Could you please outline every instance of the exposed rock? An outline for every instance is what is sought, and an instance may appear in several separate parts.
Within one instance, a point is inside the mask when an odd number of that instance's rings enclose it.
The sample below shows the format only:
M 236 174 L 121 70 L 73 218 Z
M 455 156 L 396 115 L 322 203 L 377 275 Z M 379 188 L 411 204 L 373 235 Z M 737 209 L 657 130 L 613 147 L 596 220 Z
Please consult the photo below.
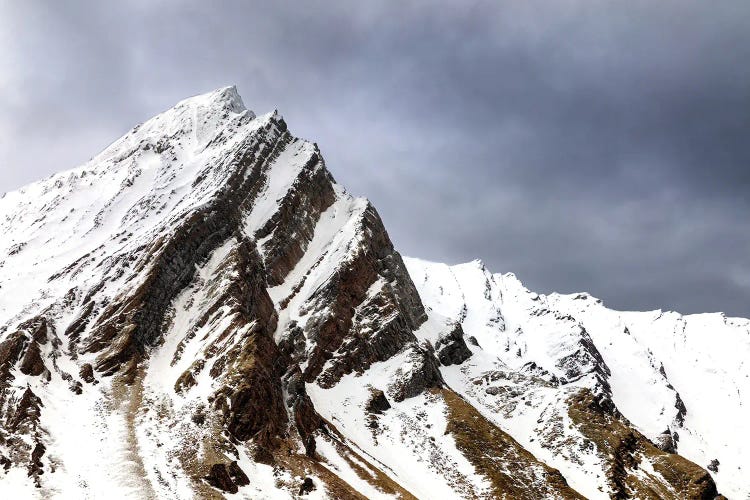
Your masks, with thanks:
M 159 238 L 144 252 L 148 256 L 144 282 L 126 296 L 108 306 L 98 321 L 92 328 L 95 333 L 84 348 L 85 352 L 106 352 L 97 360 L 96 369 L 107 375 L 112 375 L 126 365 L 126 374 L 132 375 L 134 364 L 145 352 L 146 347 L 154 345 L 159 339 L 165 311 L 178 292 L 185 288 L 193 277 L 195 266 L 205 261 L 209 254 L 239 228 L 243 203 L 257 193 L 261 168 L 273 148 L 264 141 L 276 142 L 280 137 L 269 128 L 252 146 L 236 152 L 226 179 L 226 185 L 210 203 L 200 207 L 186 215 L 169 238 Z
M 33 376 L 38 376 L 42 374 L 47 370 L 41 356 L 41 351 L 39 345 L 36 341 L 31 341 L 28 346 L 19 366 L 19 369 L 23 374 Z
M 333 186 L 333 179 L 324 166 L 323 160 L 317 148 L 303 168 L 293 186 L 281 201 L 277 212 L 266 224 L 255 233 L 255 239 L 266 240 L 263 249 L 265 257 L 265 264 L 268 271 L 268 281 L 271 286 L 281 284 L 286 276 L 302 257 L 314 234 L 315 224 L 323 211 L 332 205 L 336 198 Z M 267 238 L 273 234 L 274 238 Z
M 46 450 L 46 447 L 37 441 L 31 455 L 31 459 L 29 463 L 29 469 L 28 474 L 30 477 L 34 477 L 38 478 L 38 476 L 44 473 L 43 468 L 43 464 L 41 460 Z
M 254 322 L 256 327 L 242 336 L 220 361 L 224 375 L 224 384 L 215 394 L 215 406 L 221 412 L 228 431 L 235 438 L 243 442 L 253 437 L 260 445 L 273 447 L 276 438 L 283 433 L 287 420 L 287 414 L 284 408 L 281 379 L 285 369 L 285 363 L 273 338 L 277 320 L 275 309 L 262 280 L 263 265 L 254 247 L 245 242 L 236 247 L 224 263 L 227 268 L 236 270 L 233 282 L 216 304 L 232 303 L 237 307 L 237 325 L 230 325 L 229 329 L 238 335 L 238 326 Z
M 310 458 L 314 458 L 316 453 L 317 445 L 314 435 L 309 435 L 304 441 L 305 455 Z
M 197 382 L 193 373 L 192 368 L 202 369 L 204 364 L 193 364 L 190 369 L 186 370 L 177 380 L 174 388 L 176 393 L 181 393 L 187 389 L 191 388 L 197 384 Z
M 41 400 L 31 389 L 27 387 L 22 396 L 13 410 L 9 412 L 6 422 L 5 429 L 16 432 L 35 428 L 38 423 L 41 413 L 41 409 L 43 405 Z
M 6 471 L 10 470 L 11 467 L 13 463 L 10 459 L 1 454 L 0 455 L 0 466 L 2 466 L 3 470 Z
M 491 395 L 495 396 L 502 393 L 504 389 L 504 387 L 492 386 L 485 388 L 485 393 Z
M 579 334 L 578 349 L 574 352 L 562 358 L 556 363 L 556 367 L 562 370 L 565 376 L 561 381 L 563 380 L 567 383 L 574 381 L 589 373 L 594 373 L 597 377 L 599 383 L 605 390 L 609 391 L 608 382 L 608 378 L 611 374 L 610 370 L 585 328 L 579 325 Z
M 675 453 L 676 451 L 675 443 L 672 435 L 669 429 L 668 429 L 657 437 L 654 443 L 660 450 L 666 452 L 671 453 Z
M 75 343 L 83 332 L 84 332 L 91 318 L 95 305 L 93 301 L 90 300 L 84 304 L 83 308 L 67 328 L 64 333 L 66 338 L 70 339 L 71 343 Z
M 374 362 L 387 360 L 403 349 L 407 344 L 416 342 L 413 332 L 426 320 L 423 306 L 400 256 L 395 250 L 376 210 L 369 204 L 359 220 L 361 231 L 369 236 L 354 253 L 309 300 L 306 308 L 325 312 L 307 322 L 307 335 L 313 344 L 305 372 L 305 381 L 311 382 L 320 376 L 319 383 L 325 387 L 332 387 L 343 375 L 365 370 Z M 378 293 L 368 297 L 371 286 L 378 280 L 386 281 Z M 330 367 L 322 374 L 323 367 L 330 359 Z M 382 324 L 378 318 L 390 318 Z
M 468 348 L 464 340 L 464 333 L 460 324 L 456 323 L 451 331 L 447 334 L 439 338 L 435 346 L 438 358 L 442 364 L 446 366 L 453 365 L 457 365 L 462 363 L 471 357 L 472 353 Z
M 92 365 L 89 363 L 85 363 L 80 367 L 79 375 L 82 380 L 87 383 L 93 383 L 96 381 Z
M 316 487 L 313 481 L 310 477 L 306 477 L 300 487 L 298 494 L 301 496 L 306 495 L 316 489 Z
M 11 371 L 14 366 L 22 354 L 28 342 L 26 335 L 22 332 L 16 332 L 9 335 L 4 341 L 0 342 L 0 380 L 7 382 L 13 378 Z
M 228 464 L 222 463 L 213 465 L 210 470 L 209 474 L 205 478 L 207 482 L 216 488 L 226 492 L 234 494 L 238 492 L 240 487 L 250 484 L 249 478 L 239 466 L 235 460 Z
M 680 393 L 675 393 L 675 408 L 677 409 L 677 413 L 675 418 L 675 422 L 680 426 L 684 424 L 684 420 L 687 413 L 687 409 L 679 394 Z
M 450 389 L 445 389 L 439 392 L 448 407 L 448 424 L 446 432 L 453 435 L 457 447 L 475 468 L 489 480 L 493 497 L 502 498 L 550 498 L 583 499 L 583 497 L 570 487 L 560 472 L 540 462 L 511 437 L 483 417 L 478 411 Z M 503 463 L 504 467 L 497 467 L 499 462 Z
M 316 411 L 311 400 L 307 394 L 302 373 L 299 369 L 296 365 L 285 375 L 286 391 L 288 395 L 287 406 L 290 410 L 293 417 L 295 426 L 305 448 L 306 455 L 312 458 L 315 456 L 316 444 L 314 434 L 317 430 L 322 429 L 324 425 L 323 420 Z
M 372 389 L 371 392 L 371 396 L 367 404 L 366 409 L 369 413 L 380 414 L 386 411 L 391 408 L 391 406 L 382 390 Z
M 411 354 L 410 365 L 404 370 L 400 369 L 397 380 L 388 388 L 389 395 L 397 402 L 418 395 L 431 388 L 437 388 L 442 387 L 444 383 L 439 368 L 439 364 L 431 352 L 424 350 L 416 350 Z

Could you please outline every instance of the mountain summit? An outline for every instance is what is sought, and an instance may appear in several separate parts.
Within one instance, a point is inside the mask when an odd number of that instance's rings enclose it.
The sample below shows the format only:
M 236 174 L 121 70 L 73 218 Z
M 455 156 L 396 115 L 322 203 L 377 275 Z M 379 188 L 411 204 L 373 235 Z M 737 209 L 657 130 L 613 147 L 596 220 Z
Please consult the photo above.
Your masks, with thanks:
M 234 86 L 188 99 L 133 129 L 86 164 L 7 194 L 0 201 L 0 415 L 0 490 L 14 498 L 313 498 L 715 498 L 720 491 L 733 498 L 747 497 L 750 407 L 745 389 L 750 373 L 750 321 L 715 315 L 614 312 L 587 294 L 545 296 L 530 292 L 512 275 L 491 274 L 479 261 L 452 267 L 399 256 L 376 210 L 367 200 L 350 196 L 332 177 L 316 144 L 293 137 L 278 112 L 258 116 L 246 109 Z

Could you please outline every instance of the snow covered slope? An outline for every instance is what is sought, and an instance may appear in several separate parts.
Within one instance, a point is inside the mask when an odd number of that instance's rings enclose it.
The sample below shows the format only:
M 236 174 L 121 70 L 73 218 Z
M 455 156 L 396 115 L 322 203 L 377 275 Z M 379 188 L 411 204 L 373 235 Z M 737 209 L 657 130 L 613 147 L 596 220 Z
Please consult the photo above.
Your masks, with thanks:
M 747 493 L 739 479 L 744 455 L 730 429 L 746 422 L 741 404 L 747 323 L 710 316 L 698 319 L 609 312 L 591 299 L 531 295 L 514 278 L 490 274 L 476 264 L 453 268 L 410 260 L 407 266 L 393 246 L 375 208 L 367 200 L 350 196 L 331 176 L 316 144 L 293 137 L 278 112 L 259 116 L 246 109 L 233 86 L 185 100 L 134 129 L 84 165 L 0 197 L 0 419 L 0 490 L 17 498 L 354 498 L 552 498 L 613 497 L 713 498 L 717 489 L 707 470 L 673 453 L 675 449 L 704 467 L 717 458 L 721 489 L 740 495 Z M 728 339 L 708 355 L 705 327 Z M 717 425 L 716 409 L 728 425 Z
M 747 465 L 750 434 L 750 320 L 726 317 L 720 313 L 684 316 L 671 312 L 621 312 L 606 308 L 601 301 L 585 293 L 542 295 L 528 291 L 513 274 L 491 274 L 480 261 L 454 266 L 406 258 L 407 265 L 431 318 L 461 325 L 465 334 L 475 339 L 471 361 L 443 373 L 448 385 L 478 406 L 500 426 L 540 458 L 561 470 L 573 487 L 590 498 L 613 494 L 605 487 L 602 492 L 600 478 L 607 476 L 609 449 L 591 448 L 572 451 L 571 443 L 592 440 L 584 427 L 571 420 L 569 397 L 583 390 L 596 394 L 642 434 L 664 451 L 675 452 L 711 470 L 721 492 L 732 498 L 746 498 L 750 493 Z M 641 455 L 627 475 L 649 474 L 653 468 Z M 544 437 L 558 416 L 563 423 L 555 440 Z M 492 384 L 493 378 L 503 381 L 499 386 Z

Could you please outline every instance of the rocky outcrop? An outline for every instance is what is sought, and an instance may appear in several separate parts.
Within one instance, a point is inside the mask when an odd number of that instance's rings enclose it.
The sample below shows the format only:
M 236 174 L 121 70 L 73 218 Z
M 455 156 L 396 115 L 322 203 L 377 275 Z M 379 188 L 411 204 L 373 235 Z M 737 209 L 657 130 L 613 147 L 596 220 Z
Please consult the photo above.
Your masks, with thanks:
M 287 396 L 286 404 L 302 443 L 305 449 L 306 456 L 314 459 L 316 446 L 315 439 L 315 432 L 324 429 L 324 424 L 323 420 L 317 412 L 309 396 L 306 391 L 305 384 L 302 373 L 297 365 L 290 369 L 285 378 L 285 384 Z
M 88 363 L 84 363 L 80 368 L 79 375 L 82 380 L 87 383 L 92 383 L 96 382 L 92 365 Z
M 7 382 L 13 379 L 12 370 L 16 363 L 21 357 L 28 342 L 27 336 L 22 332 L 14 332 L 6 337 L 4 341 L 0 342 L 0 380 Z
M 409 361 L 403 368 L 399 368 L 394 382 L 388 387 L 388 393 L 395 401 L 400 402 L 408 398 L 414 397 L 429 389 L 442 387 L 444 383 L 439 367 L 439 363 L 432 352 L 422 348 L 411 351 Z
M 565 383 L 576 380 L 589 373 L 595 373 L 598 383 L 607 390 L 609 385 L 608 378 L 611 373 L 609 368 L 586 330 L 578 324 L 577 328 L 580 330 L 577 348 L 574 352 L 564 357 L 557 361 L 556 367 L 562 370 L 565 376 L 560 379 Z
M 43 405 L 42 401 L 28 386 L 19 398 L 15 395 L 8 397 L 11 391 L 7 388 L 2 391 L 3 402 L 0 414 L 0 421 L 3 425 L 0 429 L 0 444 L 4 447 L 7 454 L 7 462 L 13 465 L 23 467 L 27 470 L 28 476 L 34 480 L 35 484 L 39 485 L 39 478 L 44 472 L 42 458 L 46 449 L 42 442 L 42 430 L 40 426 L 40 419 Z
M 471 357 L 472 353 L 469 349 L 464 339 L 464 333 L 460 324 L 455 324 L 451 331 L 440 337 L 436 343 L 435 348 L 438 358 L 442 364 L 446 366 L 453 365 L 459 365 Z
M 283 401 L 281 378 L 286 370 L 281 355 L 273 337 L 277 322 L 276 312 L 264 285 L 265 281 L 263 264 L 253 245 L 243 240 L 236 245 L 224 262 L 224 272 L 233 279 L 224 287 L 215 304 L 206 314 L 206 319 L 216 307 L 231 307 L 230 314 L 234 319 L 225 333 L 218 338 L 222 341 L 230 335 L 234 336 L 233 347 L 216 359 L 210 369 L 211 376 L 222 380 L 222 386 L 213 396 L 213 407 L 223 415 L 223 420 L 230 435 L 242 442 L 252 438 L 265 447 L 274 447 L 275 440 L 285 431 L 286 417 Z
M 331 387 L 345 374 L 367 369 L 372 363 L 389 359 L 410 343 L 417 343 L 413 333 L 426 319 L 424 308 L 400 256 L 395 250 L 375 209 L 369 204 L 360 219 L 358 231 L 364 235 L 361 246 L 355 249 L 353 255 L 337 269 L 325 286 L 317 290 L 307 303 L 305 308 L 324 312 L 307 323 L 307 336 L 313 343 L 304 375 L 307 381 L 318 380 L 325 387 Z M 372 295 L 367 294 L 378 280 L 384 281 L 382 287 Z M 330 364 L 324 371 L 325 363 Z
M 212 486 L 225 492 L 234 494 L 238 493 L 240 487 L 250 484 L 250 480 L 235 461 L 228 464 L 214 464 L 211 468 L 209 475 L 206 477 L 206 481 Z
M 42 357 L 42 346 L 47 344 L 49 327 L 46 319 L 40 316 L 27 321 L 19 325 L 17 331 L 9 335 L 0 345 L 0 380 L 4 380 L 6 383 L 13 379 L 12 370 L 15 365 L 22 374 L 36 377 L 45 374 L 49 377 L 49 372 Z
M 309 493 L 313 492 L 316 488 L 314 483 L 310 477 L 306 477 L 300 486 L 298 494 L 301 496 L 307 495 Z
M 377 414 L 381 414 L 391 408 L 391 406 L 382 390 L 372 389 L 370 397 L 367 404 L 366 409 L 369 413 Z

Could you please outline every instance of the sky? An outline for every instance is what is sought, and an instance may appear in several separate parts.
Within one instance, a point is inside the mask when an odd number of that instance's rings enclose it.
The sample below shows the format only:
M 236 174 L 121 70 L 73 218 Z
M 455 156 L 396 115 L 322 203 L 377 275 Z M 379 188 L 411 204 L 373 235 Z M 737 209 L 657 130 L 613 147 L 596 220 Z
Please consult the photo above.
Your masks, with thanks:
M 352 193 L 368 197 L 378 209 L 398 249 L 406 255 L 454 264 L 480 258 L 493 272 L 512 272 L 537 292 L 589 292 L 616 309 L 669 309 L 689 313 L 719 311 L 750 318 L 750 1 L 636 0 L 385 1 L 381 2 L 319 1 L 292 2 L 135 0 L 130 2 L 0 0 L 0 193 L 84 162 L 132 127 L 189 96 L 235 83 L 247 107 L 260 114 L 278 108 L 294 134 L 317 142 L 334 177 Z

